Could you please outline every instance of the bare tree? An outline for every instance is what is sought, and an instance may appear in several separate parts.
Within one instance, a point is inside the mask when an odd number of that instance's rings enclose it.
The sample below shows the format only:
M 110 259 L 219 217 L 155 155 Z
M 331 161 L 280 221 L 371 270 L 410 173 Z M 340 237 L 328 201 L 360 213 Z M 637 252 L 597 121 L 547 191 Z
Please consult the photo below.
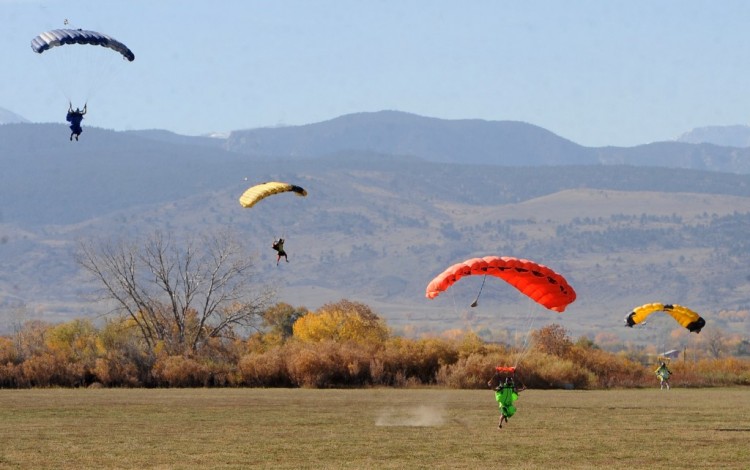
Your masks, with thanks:
M 711 328 L 707 333 L 706 344 L 709 354 L 714 358 L 720 358 L 723 354 L 726 345 L 725 342 L 725 338 L 723 333 L 720 329 L 716 328 Z
M 172 238 L 157 232 L 144 241 L 95 244 L 80 243 L 77 258 L 78 263 L 102 284 L 104 297 L 114 301 L 117 311 L 129 317 L 140 332 L 150 350 L 162 343 L 172 353 L 195 351 L 209 338 L 234 336 L 238 327 L 255 327 L 261 319 L 261 314 L 271 303 L 274 296 L 272 289 L 254 284 L 254 266 L 228 232 L 188 240 L 180 245 Z

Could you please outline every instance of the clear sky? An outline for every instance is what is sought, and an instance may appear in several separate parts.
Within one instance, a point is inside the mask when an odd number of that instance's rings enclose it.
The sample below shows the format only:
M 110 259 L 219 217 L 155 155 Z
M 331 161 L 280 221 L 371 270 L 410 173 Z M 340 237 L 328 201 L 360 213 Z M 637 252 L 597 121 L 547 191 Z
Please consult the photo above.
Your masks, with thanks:
M 89 114 L 84 124 L 118 130 L 159 128 L 190 135 L 267 126 L 307 124 L 361 111 L 397 110 L 446 119 L 518 120 L 538 125 L 584 146 L 627 146 L 674 138 L 692 128 L 709 125 L 749 124 L 750 117 L 750 0 L 473 0 L 469 1 L 419 0 L 94 0 L 0 0 L 0 106 L 36 122 L 64 121 L 67 99 L 41 56 L 31 51 L 30 40 L 44 30 L 62 28 L 66 18 L 73 27 L 105 32 L 130 46 L 136 57 L 134 63 L 117 62 L 117 78 L 104 82 L 89 103 Z

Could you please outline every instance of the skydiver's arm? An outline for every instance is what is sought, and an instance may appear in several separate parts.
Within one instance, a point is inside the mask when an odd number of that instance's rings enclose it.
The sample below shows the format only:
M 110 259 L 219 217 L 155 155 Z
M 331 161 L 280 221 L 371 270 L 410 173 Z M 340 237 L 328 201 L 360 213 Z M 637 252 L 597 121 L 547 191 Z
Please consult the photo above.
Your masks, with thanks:
M 72 102 L 69 101 L 69 109 L 68 111 L 69 113 L 72 112 Z
M 87 103 L 85 103 L 84 108 L 82 114 L 83 115 L 85 115 L 87 111 Z

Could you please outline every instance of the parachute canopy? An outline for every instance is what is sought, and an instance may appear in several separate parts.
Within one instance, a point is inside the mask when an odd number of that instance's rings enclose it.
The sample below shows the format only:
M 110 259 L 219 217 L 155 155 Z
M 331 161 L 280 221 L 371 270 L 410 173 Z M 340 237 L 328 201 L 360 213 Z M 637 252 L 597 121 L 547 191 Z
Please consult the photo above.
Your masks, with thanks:
M 426 291 L 426 297 L 431 299 L 436 297 L 464 276 L 479 275 L 489 275 L 501 278 L 538 303 L 551 310 L 561 312 L 576 299 L 576 293 L 563 276 L 543 265 L 524 259 L 508 257 L 487 256 L 483 258 L 474 258 L 452 265 L 432 280 L 428 285 Z
M 272 195 L 285 192 L 293 192 L 302 197 L 307 196 L 307 191 L 301 187 L 287 183 L 279 182 L 267 182 L 250 187 L 244 192 L 239 199 L 240 204 L 247 209 L 251 207 L 261 200 Z
M 133 53 L 126 45 L 107 35 L 98 32 L 78 29 L 57 29 L 41 33 L 31 41 L 31 46 L 34 51 L 40 54 L 49 49 L 60 46 L 77 44 L 86 45 L 97 45 L 108 48 L 120 53 L 126 59 L 132 62 L 135 58 Z
M 643 322 L 651 314 L 657 312 L 665 312 L 671 316 L 682 326 L 686 328 L 691 332 L 700 333 L 701 329 L 705 326 L 705 320 L 695 312 L 683 306 L 675 304 L 647 303 L 634 309 L 625 319 L 626 326 L 632 327 Z

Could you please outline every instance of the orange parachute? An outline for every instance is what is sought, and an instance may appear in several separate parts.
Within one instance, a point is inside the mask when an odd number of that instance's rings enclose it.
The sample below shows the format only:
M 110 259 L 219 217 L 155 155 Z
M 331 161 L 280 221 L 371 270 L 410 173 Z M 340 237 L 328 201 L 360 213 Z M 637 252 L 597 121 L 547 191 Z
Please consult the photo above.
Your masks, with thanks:
M 501 278 L 538 303 L 551 310 L 561 312 L 576 299 L 576 293 L 563 276 L 543 265 L 528 260 L 509 257 L 488 256 L 483 258 L 474 258 L 455 264 L 433 279 L 428 285 L 426 291 L 426 297 L 431 299 L 436 297 L 464 276 L 479 275 L 489 275 Z

